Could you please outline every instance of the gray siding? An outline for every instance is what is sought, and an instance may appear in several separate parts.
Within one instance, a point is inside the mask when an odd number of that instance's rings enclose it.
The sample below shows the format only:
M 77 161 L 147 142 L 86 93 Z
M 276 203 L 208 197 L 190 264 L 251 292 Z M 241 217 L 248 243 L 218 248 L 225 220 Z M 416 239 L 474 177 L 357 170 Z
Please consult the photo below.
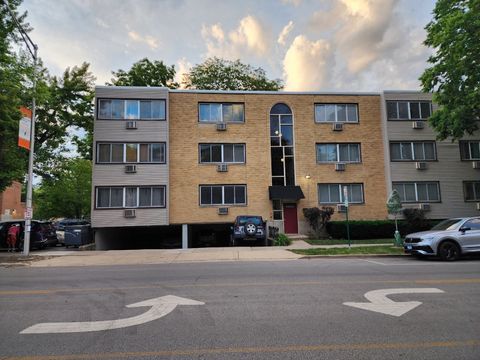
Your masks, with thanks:
M 425 122 L 425 129 L 412 129 L 412 121 L 385 121 L 386 123 L 388 141 L 409 141 L 432 140 L 436 142 L 437 161 L 427 162 L 427 170 L 417 170 L 414 162 L 390 162 L 389 145 L 386 149 L 386 155 L 388 159 L 391 182 L 416 181 L 438 181 L 440 186 L 441 203 L 431 203 L 431 210 L 425 214 L 429 217 L 437 219 L 462 216 L 474 216 L 479 214 L 475 203 L 464 201 L 463 181 L 480 180 L 480 169 L 473 169 L 471 161 L 461 161 L 458 141 L 454 142 L 450 140 L 436 141 L 436 132 Z M 398 92 L 384 93 L 385 101 L 390 100 L 431 100 L 431 94 L 408 92 L 402 93 Z M 480 139 L 480 132 L 464 139 Z M 414 204 L 405 204 L 405 207 L 414 207 Z M 437 108 L 434 103 L 433 110 Z
M 148 142 L 166 142 L 166 164 L 137 164 L 137 172 L 133 174 L 125 173 L 125 164 L 98 164 L 94 163 L 92 183 L 92 224 L 93 228 L 110 227 L 169 225 L 169 124 L 168 89 L 164 88 L 128 87 L 96 87 L 96 100 L 100 98 L 137 99 L 166 99 L 166 121 L 159 121 L 137 120 L 137 129 L 126 129 L 126 120 L 98 120 L 95 112 L 94 135 L 94 159 L 96 159 L 96 143 L 101 142 L 119 142 L 126 143 L 131 142 L 135 143 Z M 121 186 L 130 185 L 136 186 L 145 185 L 166 185 L 166 208 L 136 209 L 136 218 L 125 218 L 123 209 L 107 209 L 95 210 L 95 186 Z

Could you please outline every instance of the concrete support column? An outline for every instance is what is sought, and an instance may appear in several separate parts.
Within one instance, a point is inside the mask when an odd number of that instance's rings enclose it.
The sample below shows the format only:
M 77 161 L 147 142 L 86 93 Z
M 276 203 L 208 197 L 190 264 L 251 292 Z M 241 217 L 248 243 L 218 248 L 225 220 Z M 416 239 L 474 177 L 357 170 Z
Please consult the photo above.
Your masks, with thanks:
M 188 230 L 188 224 L 182 224 L 182 249 L 188 249 L 188 241 L 189 237 Z

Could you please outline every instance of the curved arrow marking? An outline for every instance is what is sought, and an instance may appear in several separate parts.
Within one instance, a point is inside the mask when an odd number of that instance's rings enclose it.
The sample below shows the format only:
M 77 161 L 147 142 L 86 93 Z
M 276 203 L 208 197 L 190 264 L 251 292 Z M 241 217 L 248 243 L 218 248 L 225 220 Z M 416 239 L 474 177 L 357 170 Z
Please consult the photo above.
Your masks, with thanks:
M 174 310 L 177 305 L 203 305 L 206 303 L 172 295 L 168 295 L 128 305 L 125 306 L 129 308 L 140 307 L 152 307 L 147 311 L 140 315 L 123 319 L 102 321 L 82 322 L 69 322 L 47 323 L 40 323 L 27 328 L 20 332 L 20 334 L 33 334 L 56 333 L 66 333 L 87 332 L 108 330 L 121 328 L 143 324 L 160 318 L 168 314 Z
M 370 291 L 364 294 L 364 297 L 371 302 L 362 303 L 358 302 L 345 302 L 344 305 L 381 313 L 399 317 L 411 310 L 412 310 L 423 303 L 417 301 L 403 302 L 396 302 L 388 298 L 387 295 L 398 294 L 423 293 L 444 293 L 444 291 L 436 288 L 399 288 L 397 289 L 383 289 Z

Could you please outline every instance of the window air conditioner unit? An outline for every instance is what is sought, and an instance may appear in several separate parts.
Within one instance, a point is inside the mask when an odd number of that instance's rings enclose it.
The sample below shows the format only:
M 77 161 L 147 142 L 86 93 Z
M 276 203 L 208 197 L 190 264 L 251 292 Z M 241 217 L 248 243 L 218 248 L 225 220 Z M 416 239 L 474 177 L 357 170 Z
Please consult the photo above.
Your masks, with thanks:
M 480 169 L 480 161 L 473 161 L 472 164 L 473 169 Z
M 343 123 L 339 123 L 337 122 L 332 125 L 332 130 L 335 131 L 342 131 L 343 129 Z
M 216 126 L 216 130 L 220 131 L 224 131 L 227 130 L 227 124 L 225 123 L 217 123 Z
M 228 165 L 224 163 L 220 164 L 218 164 L 217 167 L 217 172 L 227 172 L 228 170 Z
M 415 165 L 416 169 L 419 170 L 423 170 L 427 169 L 427 163 L 425 162 L 416 162 Z
M 480 203 L 476 203 L 476 209 L 479 210 L 480 210 Z
M 345 213 L 347 211 L 347 207 L 343 204 L 337 204 L 337 212 L 340 213 Z
M 338 171 L 345 171 L 346 167 L 346 163 L 338 162 L 340 163 L 335 163 L 335 170 Z
M 412 124 L 412 128 L 415 129 L 423 129 L 424 127 L 424 122 L 422 121 L 413 121 Z
M 220 215 L 227 215 L 228 213 L 228 207 L 220 207 L 219 209 L 218 207 L 217 213 Z
M 430 211 L 431 209 L 431 208 L 430 204 L 422 203 L 420 204 L 419 204 L 418 208 L 421 210 L 426 211 Z
M 136 173 L 137 171 L 136 165 L 126 165 L 125 168 L 125 173 Z
M 124 211 L 124 217 L 127 218 L 135 218 L 136 216 L 135 209 L 127 209 L 125 210 Z
M 126 124 L 126 129 L 137 129 L 137 125 L 136 121 L 127 121 Z

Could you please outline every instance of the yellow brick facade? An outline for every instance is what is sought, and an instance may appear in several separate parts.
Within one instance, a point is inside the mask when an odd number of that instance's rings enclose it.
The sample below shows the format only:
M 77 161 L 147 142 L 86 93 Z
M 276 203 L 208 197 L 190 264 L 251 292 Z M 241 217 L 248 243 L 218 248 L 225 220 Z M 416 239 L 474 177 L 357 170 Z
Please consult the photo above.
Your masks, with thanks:
M 268 188 L 271 184 L 270 132 L 269 113 L 272 106 L 280 102 L 287 104 L 292 109 L 294 120 L 295 158 L 296 185 L 301 187 L 306 198 L 299 201 L 297 205 L 300 228 L 303 222 L 302 208 L 318 206 L 317 183 L 363 183 L 365 204 L 350 206 L 350 219 L 386 219 L 386 187 L 381 119 L 381 99 L 379 95 L 333 95 L 242 93 L 169 92 L 169 156 L 170 178 L 169 200 L 171 224 L 219 223 L 230 222 L 238 215 L 260 215 L 272 221 L 272 203 L 269 199 Z M 217 207 L 203 207 L 199 205 L 199 184 L 247 184 L 247 206 L 229 206 L 229 215 L 217 215 Z M 246 164 L 230 165 L 228 172 L 218 173 L 215 165 L 199 164 L 199 143 L 246 143 Z M 217 131 L 215 125 L 198 122 L 198 102 L 239 102 L 245 104 L 245 124 L 227 124 L 227 131 Z M 361 142 L 362 164 L 348 164 L 345 172 L 334 171 L 334 164 L 316 164 L 316 144 L 322 142 Z M 331 124 L 318 124 L 314 122 L 314 103 L 357 103 L 359 111 L 359 124 L 345 124 L 343 131 L 333 132 Z M 342 219 L 344 214 L 335 214 L 334 219 Z M 306 179 L 307 173 L 312 178 Z

